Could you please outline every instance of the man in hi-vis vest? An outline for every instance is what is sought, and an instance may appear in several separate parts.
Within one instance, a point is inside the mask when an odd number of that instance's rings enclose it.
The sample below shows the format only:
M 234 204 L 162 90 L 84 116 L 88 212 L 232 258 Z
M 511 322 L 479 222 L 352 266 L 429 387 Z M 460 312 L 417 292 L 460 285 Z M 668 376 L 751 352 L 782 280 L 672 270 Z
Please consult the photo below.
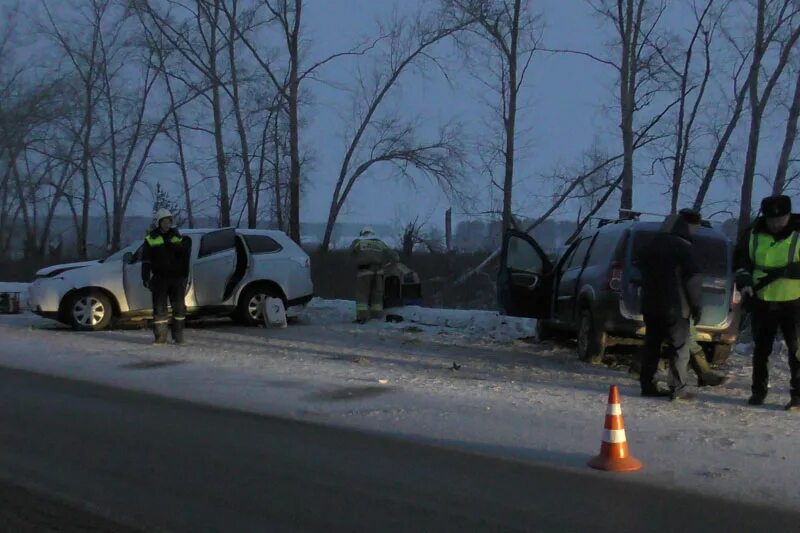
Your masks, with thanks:
M 357 267 L 356 292 L 356 307 L 357 315 L 356 322 L 363 324 L 371 318 L 382 318 L 384 310 L 383 306 L 384 288 L 384 265 L 388 263 L 397 262 L 399 258 L 398 254 L 377 237 L 371 227 L 365 227 L 360 233 L 359 238 L 352 243 L 351 248 Z
M 185 297 L 189 265 L 189 239 L 184 238 L 173 226 L 173 216 L 167 209 L 159 209 L 155 215 L 156 227 L 145 238 L 142 255 L 142 283 L 152 292 L 153 302 L 153 325 L 156 344 L 166 344 L 169 321 L 168 301 L 172 308 L 172 337 L 176 344 L 184 343 L 184 326 L 186 314 Z
M 800 326 L 800 250 L 798 246 L 800 238 L 800 217 L 793 215 L 791 201 L 788 196 L 772 196 L 764 199 L 761 205 L 762 214 L 744 236 L 737 248 L 737 285 L 750 303 L 754 341 L 752 394 L 748 403 L 752 405 L 763 405 L 768 392 L 768 362 L 779 327 L 787 346 L 790 372 L 791 401 L 786 405 L 786 410 L 800 409 L 800 336 L 798 330 Z

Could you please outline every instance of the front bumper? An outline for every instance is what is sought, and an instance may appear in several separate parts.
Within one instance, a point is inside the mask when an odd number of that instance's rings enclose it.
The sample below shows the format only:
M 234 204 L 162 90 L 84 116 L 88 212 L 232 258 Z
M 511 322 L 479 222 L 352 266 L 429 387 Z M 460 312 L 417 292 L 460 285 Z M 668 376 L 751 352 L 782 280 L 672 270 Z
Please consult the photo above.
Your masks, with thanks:
M 38 306 L 32 309 L 35 314 L 39 316 L 47 319 L 56 320 L 60 320 L 60 316 L 59 312 L 55 311 L 44 311 Z
M 34 282 L 30 285 L 28 293 L 28 307 L 33 310 L 36 314 L 50 318 L 53 314 L 57 315 L 59 311 L 63 289 L 57 286 L 58 280 L 50 279 L 42 279 Z
M 600 297 L 604 299 L 600 302 L 597 309 L 607 309 L 606 314 L 597 317 L 598 325 L 611 336 L 615 337 L 640 341 L 645 338 L 646 330 L 643 320 L 632 318 L 622 311 L 619 296 L 611 294 L 606 294 Z M 696 327 L 697 333 L 697 341 L 703 343 L 726 344 L 731 345 L 735 343 L 738 336 L 741 315 L 738 309 L 730 312 L 726 321 L 722 326 L 715 326 L 701 325 Z

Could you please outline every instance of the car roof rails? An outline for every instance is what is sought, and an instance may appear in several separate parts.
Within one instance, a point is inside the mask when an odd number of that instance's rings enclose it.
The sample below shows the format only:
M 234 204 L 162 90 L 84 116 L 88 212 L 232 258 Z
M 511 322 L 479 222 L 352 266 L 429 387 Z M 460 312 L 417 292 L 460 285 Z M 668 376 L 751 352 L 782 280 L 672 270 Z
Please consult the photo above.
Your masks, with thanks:
M 639 219 L 640 213 L 631 211 L 624 217 L 619 218 L 615 219 L 603 218 L 598 219 L 598 228 L 613 224 L 618 224 L 627 222 L 638 221 Z

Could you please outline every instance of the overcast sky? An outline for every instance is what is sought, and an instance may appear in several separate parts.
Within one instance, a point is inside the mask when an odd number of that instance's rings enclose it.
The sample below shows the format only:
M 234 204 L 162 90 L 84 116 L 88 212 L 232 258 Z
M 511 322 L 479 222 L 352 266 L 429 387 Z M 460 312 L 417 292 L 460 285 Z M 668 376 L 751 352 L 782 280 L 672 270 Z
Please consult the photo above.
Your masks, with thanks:
M 570 167 L 593 142 L 598 142 L 614 153 L 620 150 L 618 113 L 614 105 L 617 90 L 613 69 L 582 57 L 537 52 L 522 93 L 525 106 L 520 115 L 520 135 L 515 193 L 515 211 L 532 217 L 542 213 L 550 203 L 547 198 L 552 192 L 552 183 L 545 178 L 557 167 Z M 437 50 L 454 58 L 450 83 L 434 73 L 425 80 L 416 75 L 406 78 L 394 96 L 408 112 L 415 112 L 435 123 L 455 118 L 465 123 L 470 134 L 478 136 L 489 113 L 481 101 L 483 88 L 467 73 L 459 70 L 460 60 L 454 46 L 448 43 Z M 342 220 L 380 222 L 389 217 L 405 218 L 415 213 L 441 220 L 449 202 L 437 187 L 422 183 L 417 190 L 382 178 L 378 169 L 374 178 L 362 183 L 350 201 Z M 305 11 L 307 36 L 313 39 L 315 52 L 347 48 L 356 35 L 374 35 L 375 20 L 386 15 L 399 4 L 389 0 L 328 0 L 308 1 Z M 321 220 L 327 212 L 334 177 L 341 159 L 341 144 L 333 135 L 341 129 L 339 118 L 332 110 L 341 95 L 322 86 L 316 86 L 317 108 L 303 137 L 319 151 L 303 211 L 304 220 Z M 585 0 L 537 0 L 532 2 L 544 23 L 544 47 L 584 50 L 603 56 L 616 53 L 608 48 L 609 28 L 592 10 Z M 662 212 L 667 201 L 667 187 L 663 175 L 646 176 L 648 169 L 640 167 L 635 192 L 636 209 Z M 775 153 L 781 142 L 785 122 L 783 109 L 775 109 L 764 132 L 764 145 L 759 169 L 770 176 L 774 170 Z M 673 31 L 687 33 L 693 21 L 686 7 L 691 0 L 672 0 L 664 23 Z M 739 183 L 717 180 L 709 198 L 710 202 L 733 202 L 739 197 Z M 489 186 L 486 176 L 470 176 L 482 198 L 489 198 Z M 688 204 L 694 199 L 696 184 L 689 184 L 684 189 L 683 200 Z M 348 70 L 334 67 L 326 71 L 326 76 L 347 78 Z M 745 116 L 740 123 L 736 142 L 743 142 L 748 122 Z M 762 178 L 757 184 L 754 199 L 770 192 Z M 561 217 L 572 218 L 576 210 L 574 206 L 559 213 Z M 415 9 L 416 0 L 402 2 L 402 9 Z M 653 156 L 642 153 L 638 159 L 648 166 Z M 730 161 L 728 166 L 743 167 L 743 157 Z M 609 211 L 619 208 L 617 202 L 610 202 Z M 724 209 L 724 203 L 708 210 Z M 786 77 L 789 84 L 794 80 L 791 73 Z M 717 82 L 727 88 L 727 79 Z M 454 206 L 455 213 L 463 211 L 459 206 Z
M 574 168 L 584 153 L 594 142 L 614 154 L 621 151 L 615 98 L 617 89 L 613 70 L 583 57 L 537 52 L 521 96 L 515 194 L 515 212 L 533 218 L 548 208 L 554 185 L 547 177 L 557 168 Z M 313 96 L 313 104 L 302 109 L 303 118 L 307 123 L 300 141 L 314 156 L 313 165 L 307 169 L 306 191 L 301 214 L 303 222 L 325 222 L 343 152 L 343 133 L 346 129 L 350 94 L 331 86 L 352 84 L 355 65 L 368 65 L 370 58 L 332 63 L 321 74 L 328 83 L 308 82 L 306 88 Z M 461 55 L 449 41 L 434 51 L 448 60 L 450 81 L 433 71 L 424 76 L 408 74 L 392 92 L 388 103 L 410 117 L 418 116 L 430 129 L 454 119 L 463 123 L 470 142 L 488 133 L 484 125 L 490 114 L 482 101 L 487 91 L 462 68 Z M 434 0 L 305 0 L 304 5 L 304 35 L 310 42 L 307 51 L 307 64 L 330 53 L 351 48 L 355 42 L 377 35 L 376 21 L 387 17 L 394 10 L 411 13 L 421 5 L 431 6 Z M 373 223 L 404 222 L 418 216 L 440 226 L 450 202 L 437 186 L 420 179 L 416 186 L 390 179 L 390 168 L 378 167 L 355 188 L 339 221 Z M 617 53 L 607 47 L 610 36 L 608 24 L 597 17 L 585 0 L 531 0 L 543 23 L 543 47 L 580 49 L 602 56 Z M 646 175 L 653 154 L 638 153 L 635 205 L 639 210 L 665 211 L 667 186 L 662 174 Z M 784 128 L 784 112 L 777 108 L 768 119 L 759 170 L 769 176 L 773 171 Z M 472 171 L 464 179 L 478 203 L 470 206 L 452 205 L 457 219 L 492 207 L 490 199 L 499 197 L 483 174 Z M 670 0 L 670 9 L 664 21 L 674 32 L 686 32 L 691 21 L 685 6 L 692 0 Z M 739 195 L 739 183 L 717 180 L 708 199 L 714 202 L 734 201 Z M 132 207 L 131 213 L 148 214 L 150 198 L 143 195 Z M 560 218 L 574 218 L 577 207 L 572 204 L 556 215 Z M 684 189 L 685 204 L 693 200 L 697 185 L 689 184 Z M 736 143 L 741 143 L 748 122 L 745 116 L 740 123 Z M 736 169 L 743 167 L 743 150 L 727 166 Z M 769 191 L 764 179 L 758 181 L 755 199 Z M 40 0 L 21 0 L 21 6 L 34 8 Z M 609 213 L 619 206 L 616 200 L 608 204 Z M 213 150 L 213 140 L 208 138 L 208 154 Z M 13 0 L 0 0 L 0 4 L 11 5 Z

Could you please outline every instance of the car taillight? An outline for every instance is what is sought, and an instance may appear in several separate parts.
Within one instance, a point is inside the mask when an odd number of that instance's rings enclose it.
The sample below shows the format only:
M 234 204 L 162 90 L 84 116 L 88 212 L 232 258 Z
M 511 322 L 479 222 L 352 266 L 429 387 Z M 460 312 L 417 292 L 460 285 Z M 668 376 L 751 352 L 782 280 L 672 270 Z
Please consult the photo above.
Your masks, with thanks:
M 608 279 L 608 288 L 613 291 L 620 292 L 622 287 L 622 283 L 623 271 L 622 264 L 618 263 L 613 263 L 611 266 Z

